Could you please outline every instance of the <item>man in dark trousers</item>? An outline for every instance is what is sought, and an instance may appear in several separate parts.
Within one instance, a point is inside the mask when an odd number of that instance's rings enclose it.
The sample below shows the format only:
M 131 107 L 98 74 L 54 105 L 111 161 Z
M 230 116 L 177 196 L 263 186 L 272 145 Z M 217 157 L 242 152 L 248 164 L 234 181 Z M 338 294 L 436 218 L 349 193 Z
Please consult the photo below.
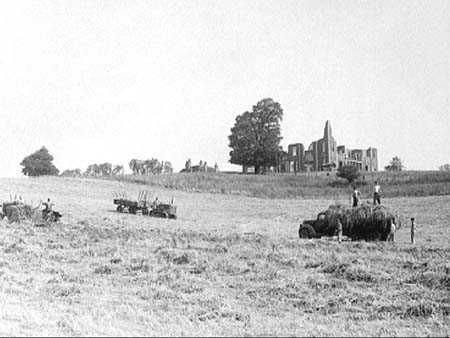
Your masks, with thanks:
M 373 190 L 373 204 L 375 205 L 378 204 L 376 203 L 381 204 L 381 188 L 376 180 L 375 183 Z
M 353 186 L 353 191 L 351 195 L 351 203 L 352 207 L 357 207 L 359 205 L 359 201 L 361 197 L 361 193 L 356 189 L 356 186 Z

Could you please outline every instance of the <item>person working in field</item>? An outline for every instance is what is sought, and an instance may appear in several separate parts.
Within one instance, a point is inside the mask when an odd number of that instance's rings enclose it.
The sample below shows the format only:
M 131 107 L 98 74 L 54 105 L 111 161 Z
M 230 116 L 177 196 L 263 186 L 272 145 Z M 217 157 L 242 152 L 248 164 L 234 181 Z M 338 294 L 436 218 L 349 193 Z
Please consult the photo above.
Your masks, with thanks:
M 375 181 L 375 184 L 373 190 L 373 204 L 375 205 L 378 204 L 376 203 L 381 204 L 381 188 L 377 181 Z
M 160 200 L 159 202 L 158 197 L 156 197 L 152 204 L 152 208 L 157 208 L 160 204 Z
M 353 186 L 353 190 L 351 196 L 351 203 L 352 207 L 357 207 L 359 205 L 359 201 L 361 197 L 361 193 L 357 190 L 356 186 Z
M 387 238 L 387 241 L 391 241 L 394 242 L 394 237 L 396 229 L 396 225 L 395 224 L 394 219 L 390 219 L 389 224 L 390 222 L 390 231 Z
M 50 199 L 49 197 L 47 200 L 47 202 L 43 202 L 44 207 L 45 207 L 43 211 L 46 213 L 47 213 L 51 212 L 53 208 L 53 204 Z
M 338 217 L 337 221 L 336 228 L 337 239 L 339 243 L 342 241 L 343 231 L 343 227 L 341 222 Z
M 42 214 L 44 218 L 50 214 L 52 213 L 53 209 L 53 204 L 50 199 L 49 197 L 47 200 L 48 201 L 41 204 L 43 204 L 45 208 L 43 209 Z

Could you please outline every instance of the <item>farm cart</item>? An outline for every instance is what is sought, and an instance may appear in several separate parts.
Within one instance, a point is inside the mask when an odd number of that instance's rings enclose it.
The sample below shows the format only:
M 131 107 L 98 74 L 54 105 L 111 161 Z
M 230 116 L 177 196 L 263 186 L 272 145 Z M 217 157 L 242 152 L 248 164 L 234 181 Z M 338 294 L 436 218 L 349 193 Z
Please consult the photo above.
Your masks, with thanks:
M 177 207 L 172 204 L 166 204 L 162 203 L 158 204 L 155 203 L 152 205 L 149 200 L 149 196 L 147 191 L 141 191 L 139 194 L 138 200 L 131 200 L 126 197 L 126 194 L 122 194 L 113 200 L 113 202 L 117 207 L 116 211 L 123 212 L 127 212 L 132 214 L 136 214 L 140 212 L 144 215 L 148 215 L 154 217 L 174 219 L 178 218 L 177 217 Z
M 316 220 L 306 220 L 299 226 L 299 238 L 319 238 L 323 236 L 334 236 L 338 218 L 342 224 L 343 235 L 354 240 L 379 241 L 380 240 L 385 241 L 390 231 L 390 221 L 397 219 L 395 223 L 399 224 L 398 217 L 382 206 L 363 205 L 356 208 L 346 208 L 339 205 L 335 206 L 331 206 L 324 212 L 319 213 Z
M 135 214 L 139 211 L 144 215 L 148 215 L 149 213 L 150 205 L 149 207 L 148 192 L 146 191 L 140 191 L 139 195 L 137 200 L 132 200 L 128 198 L 126 194 L 121 194 L 120 196 L 116 193 L 116 198 L 112 201 L 117 206 L 116 210 L 119 212 L 123 212 L 127 211 L 128 213 Z
M 148 204 L 143 201 L 135 201 L 119 198 L 121 199 L 114 199 L 113 202 L 117 206 L 116 210 L 120 212 L 124 212 L 127 211 L 132 214 L 137 214 L 138 210 L 142 212 L 142 214 L 147 215 L 149 211 L 149 209 L 147 205 Z

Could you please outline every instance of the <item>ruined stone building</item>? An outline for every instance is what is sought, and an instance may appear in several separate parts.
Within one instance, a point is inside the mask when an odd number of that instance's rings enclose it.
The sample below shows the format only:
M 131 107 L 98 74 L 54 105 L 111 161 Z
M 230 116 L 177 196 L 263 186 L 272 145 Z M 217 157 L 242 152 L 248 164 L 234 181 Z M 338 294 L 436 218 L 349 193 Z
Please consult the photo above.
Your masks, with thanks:
M 326 171 L 335 170 L 340 167 L 347 165 L 351 165 L 356 167 L 363 172 L 370 172 L 378 170 L 378 158 L 377 149 L 371 147 L 367 149 L 350 149 L 343 145 L 337 147 L 337 143 L 332 134 L 332 130 L 329 120 L 325 125 L 323 138 L 311 143 L 307 150 L 301 143 L 290 144 L 278 169 L 279 172 L 283 172 L 320 171 Z
M 193 172 L 199 172 L 218 173 L 219 169 L 217 163 L 215 163 L 214 167 L 210 167 L 208 166 L 206 161 L 200 160 L 199 165 L 195 165 L 193 166 L 191 162 L 191 159 L 188 159 L 185 164 L 185 168 L 180 171 L 180 173 Z

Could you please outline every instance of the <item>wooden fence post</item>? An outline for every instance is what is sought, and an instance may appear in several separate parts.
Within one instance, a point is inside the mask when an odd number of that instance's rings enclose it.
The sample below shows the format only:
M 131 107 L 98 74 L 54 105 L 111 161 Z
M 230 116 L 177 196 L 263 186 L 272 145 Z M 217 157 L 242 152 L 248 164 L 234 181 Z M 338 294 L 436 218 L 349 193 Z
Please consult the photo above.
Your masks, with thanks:
M 415 242 L 415 231 L 416 233 L 415 224 L 415 218 L 411 218 L 411 243 L 414 244 Z

